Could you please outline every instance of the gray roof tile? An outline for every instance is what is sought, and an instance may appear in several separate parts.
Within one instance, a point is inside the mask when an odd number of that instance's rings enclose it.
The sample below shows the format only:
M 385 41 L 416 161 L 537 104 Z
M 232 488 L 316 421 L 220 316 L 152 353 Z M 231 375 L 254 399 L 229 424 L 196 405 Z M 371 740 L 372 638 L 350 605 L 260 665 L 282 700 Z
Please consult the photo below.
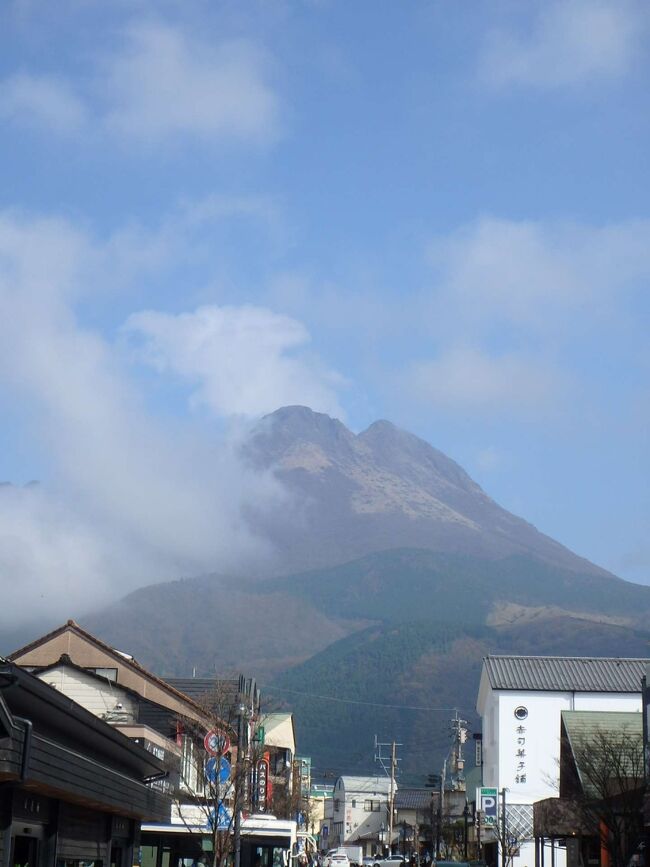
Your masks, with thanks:
M 486 656 L 484 660 L 484 666 L 492 689 L 506 690 L 601 692 L 623 692 L 632 693 L 641 691 L 641 681 L 650 660 L 629 658 L 516 656 Z

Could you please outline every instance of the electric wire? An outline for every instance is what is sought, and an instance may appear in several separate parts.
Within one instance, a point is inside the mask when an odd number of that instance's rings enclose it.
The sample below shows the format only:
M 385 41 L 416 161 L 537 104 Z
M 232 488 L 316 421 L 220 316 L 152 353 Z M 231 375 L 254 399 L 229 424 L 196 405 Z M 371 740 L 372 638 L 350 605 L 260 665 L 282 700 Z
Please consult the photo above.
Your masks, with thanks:
M 441 707 L 419 706 L 400 704 L 391 704 L 343 698 L 334 696 L 330 696 L 305 692 L 282 687 L 266 685 L 260 685 L 260 689 L 267 690 L 285 692 L 290 694 L 302 696 L 319 700 L 348 704 L 376 707 L 380 707 L 390 709 L 420 711 L 425 712 L 451 712 L 459 710 L 455 707 Z

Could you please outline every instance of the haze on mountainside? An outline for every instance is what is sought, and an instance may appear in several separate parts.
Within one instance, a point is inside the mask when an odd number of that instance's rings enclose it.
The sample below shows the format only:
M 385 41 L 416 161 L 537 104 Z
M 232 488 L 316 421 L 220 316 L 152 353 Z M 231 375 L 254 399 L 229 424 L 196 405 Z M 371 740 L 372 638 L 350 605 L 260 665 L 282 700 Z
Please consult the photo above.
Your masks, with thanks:
M 525 611 L 577 611 L 597 620 L 602 610 L 628 620 L 649 608 L 650 590 L 620 580 L 575 554 L 496 504 L 456 463 L 420 439 L 382 420 L 355 437 L 341 422 L 304 407 L 285 407 L 266 417 L 256 426 L 244 447 L 245 457 L 259 469 L 272 468 L 291 495 L 276 513 L 248 510 L 251 527 L 272 542 L 273 558 L 257 573 L 216 570 L 214 574 L 136 590 L 121 602 L 82 620 L 109 640 L 126 647 L 159 670 L 181 674 L 194 667 L 210 672 L 238 665 L 259 674 L 280 672 L 371 623 L 436 617 L 476 623 L 526 616 Z M 211 615 L 219 620 L 218 636 L 197 626 Z M 181 621 L 176 616 L 180 608 L 186 613 Z M 291 621 L 292 630 L 277 627 Z

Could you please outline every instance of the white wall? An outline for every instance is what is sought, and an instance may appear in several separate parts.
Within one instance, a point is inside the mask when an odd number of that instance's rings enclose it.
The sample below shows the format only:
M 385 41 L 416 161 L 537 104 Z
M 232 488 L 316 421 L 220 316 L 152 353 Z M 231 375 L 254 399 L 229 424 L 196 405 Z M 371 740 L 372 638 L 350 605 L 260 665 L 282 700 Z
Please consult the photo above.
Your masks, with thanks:
M 480 701 L 482 717 L 483 743 L 483 785 L 507 789 L 507 804 L 529 804 L 545 798 L 558 796 L 561 711 L 566 710 L 619 711 L 641 711 L 641 693 L 603 693 L 520 691 L 496 691 L 483 689 Z M 519 857 L 513 858 L 513 867 L 530 867 L 534 862 L 534 842 L 521 844 Z M 525 720 L 518 720 L 513 711 L 522 705 L 529 712 Z M 556 850 L 556 867 L 564 867 L 565 859 L 564 850 Z M 517 754 L 519 749 L 526 751 L 524 757 Z
M 135 704 L 130 695 L 118 686 L 107 681 L 105 682 L 70 666 L 62 665 L 37 674 L 39 678 L 76 702 L 98 717 L 102 717 L 114 711 L 118 703 L 122 705 L 122 710 L 116 712 L 124 716 L 122 721 L 133 720 L 135 713 Z
M 333 810 L 332 824 L 338 822 L 343 822 L 342 841 L 353 842 L 360 836 L 375 834 L 379 831 L 382 821 L 387 826 L 388 799 L 385 791 L 380 787 L 375 788 L 371 785 L 364 786 L 364 790 L 346 790 L 339 779 L 333 794 L 334 804 L 338 802 L 339 808 Z M 365 807 L 366 801 L 380 802 L 379 811 L 366 811 Z M 330 840 L 335 837 L 332 830 Z
M 641 694 L 534 692 L 520 692 L 502 691 L 495 694 L 498 701 L 498 773 L 496 782 L 485 784 L 509 789 L 508 799 L 515 803 L 532 803 L 537 800 L 558 795 L 561 714 L 562 710 L 641 711 Z M 529 713 L 526 719 L 518 720 L 513 713 L 517 707 L 525 707 Z M 526 755 L 517 754 L 522 749 Z

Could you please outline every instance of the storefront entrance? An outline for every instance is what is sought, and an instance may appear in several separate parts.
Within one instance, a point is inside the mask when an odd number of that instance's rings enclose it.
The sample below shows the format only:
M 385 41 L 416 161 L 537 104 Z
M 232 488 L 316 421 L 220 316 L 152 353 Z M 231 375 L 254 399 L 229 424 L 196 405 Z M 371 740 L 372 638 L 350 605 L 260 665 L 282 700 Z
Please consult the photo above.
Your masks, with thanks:
M 38 863 L 38 847 L 39 843 L 38 839 L 31 835 L 23 835 L 18 834 L 12 835 L 10 861 L 10 867 L 37 867 Z

